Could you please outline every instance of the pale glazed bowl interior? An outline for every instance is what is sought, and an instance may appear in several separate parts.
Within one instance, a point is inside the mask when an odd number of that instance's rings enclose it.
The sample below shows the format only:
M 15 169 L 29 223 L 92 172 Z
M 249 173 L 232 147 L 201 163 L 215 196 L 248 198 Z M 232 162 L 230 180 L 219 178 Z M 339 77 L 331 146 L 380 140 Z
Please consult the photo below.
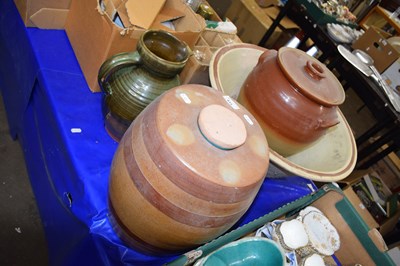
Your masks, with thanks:
M 291 156 L 284 157 L 270 148 L 270 164 L 267 177 L 281 177 L 293 175 L 302 177 L 317 181 L 326 182 L 332 182 L 341 180 L 348 176 L 353 170 L 355 166 L 357 157 L 357 151 L 355 141 L 350 127 L 341 111 L 338 109 L 339 124 L 329 129 L 326 134 L 313 144 L 305 149 Z M 257 63 L 259 57 L 266 49 L 252 44 L 241 43 L 225 46 L 216 51 L 211 59 L 209 73 L 212 87 L 235 99 L 239 96 L 240 89 L 248 75 Z
M 246 265 L 271 265 L 282 266 L 286 265 L 284 252 L 275 242 L 267 238 L 261 237 L 247 237 L 231 242 L 213 252 L 207 256 L 193 264 L 196 266 L 218 266 L 233 265 L 237 266 Z
M 212 87 L 237 100 L 241 88 L 246 78 L 256 65 L 259 57 L 265 50 L 264 48 L 254 45 L 248 44 L 235 44 L 233 45 L 225 46 L 221 48 L 216 52 L 214 54 L 210 62 L 209 70 L 210 82 Z

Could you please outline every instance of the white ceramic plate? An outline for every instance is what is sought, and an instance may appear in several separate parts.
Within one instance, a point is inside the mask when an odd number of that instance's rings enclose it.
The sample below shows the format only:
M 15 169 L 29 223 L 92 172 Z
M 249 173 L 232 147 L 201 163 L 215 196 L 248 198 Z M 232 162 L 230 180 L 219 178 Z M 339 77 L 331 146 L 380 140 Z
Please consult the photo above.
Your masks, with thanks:
M 300 221 L 296 219 L 294 219 L 289 221 L 285 221 L 279 225 L 279 233 L 284 244 L 286 246 L 291 250 L 294 250 L 303 247 L 307 245 L 309 241 L 309 239 L 304 227 L 304 224 Z
M 311 206 L 307 206 L 307 207 L 303 209 L 299 212 L 299 216 L 301 219 L 302 220 L 306 214 L 307 214 L 311 212 L 317 212 L 322 213 L 318 208 Z
M 353 40 L 352 36 L 351 36 L 346 32 L 344 28 L 340 27 L 340 25 L 336 24 L 327 24 L 327 31 L 330 37 L 336 41 L 336 42 L 343 43 L 351 43 Z
M 270 148 L 270 165 L 266 176 L 270 177 L 299 176 L 317 181 L 326 182 L 332 182 L 341 180 L 348 176 L 353 170 L 356 164 L 357 154 L 356 146 L 353 134 L 344 116 L 338 108 L 338 116 L 340 123 L 336 126 L 329 129 L 324 136 L 312 145 L 298 153 L 285 158 Z M 240 43 L 222 47 L 214 53 L 210 63 L 209 74 L 212 87 L 236 99 L 245 80 L 256 64 L 260 55 L 266 50 L 264 48 L 251 44 Z
M 328 218 L 321 213 L 312 211 L 305 215 L 303 219 L 303 223 L 311 244 L 314 249 L 321 255 L 330 256 L 334 254 L 340 247 L 340 238 L 338 233 L 335 227 L 331 223 Z

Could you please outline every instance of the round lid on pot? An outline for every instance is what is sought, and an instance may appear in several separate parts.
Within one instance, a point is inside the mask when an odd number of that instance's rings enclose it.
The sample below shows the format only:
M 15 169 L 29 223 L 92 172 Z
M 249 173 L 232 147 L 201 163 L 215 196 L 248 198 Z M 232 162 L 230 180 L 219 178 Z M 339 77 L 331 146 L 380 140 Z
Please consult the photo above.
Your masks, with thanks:
M 147 147 L 153 160 L 164 174 L 174 183 L 179 186 L 184 186 L 186 190 L 196 190 L 190 193 L 207 200 L 212 197 L 215 202 L 221 202 L 225 201 L 234 202 L 242 201 L 251 188 L 258 186 L 265 176 L 269 165 L 269 150 L 266 138 L 260 126 L 251 113 L 233 99 L 210 87 L 192 84 L 187 84 L 173 88 L 165 93 L 151 106 L 152 112 L 145 112 L 143 132 Z
M 282 47 L 278 51 L 277 61 L 289 82 L 295 87 L 300 90 L 301 93 L 313 100 L 318 102 L 323 105 L 328 106 L 334 106 L 342 104 L 345 99 L 345 94 L 342 86 L 332 72 L 321 62 L 305 53 L 305 52 L 298 49 L 286 47 Z

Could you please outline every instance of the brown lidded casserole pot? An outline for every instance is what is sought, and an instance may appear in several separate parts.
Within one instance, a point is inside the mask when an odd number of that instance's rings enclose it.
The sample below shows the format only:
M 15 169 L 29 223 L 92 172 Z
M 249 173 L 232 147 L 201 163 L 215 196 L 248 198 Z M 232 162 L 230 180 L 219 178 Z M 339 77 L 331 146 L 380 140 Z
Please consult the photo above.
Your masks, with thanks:
M 327 129 L 339 123 L 337 115 L 337 106 L 343 103 L 345 99 L 344 91 L 340 83 L 330 70 L 322 63 L 300 50 L 294 48 L 284 47 L 277 50 L 268 50 L 261 55 L 257 64 L 243 84 L 238 100 L 242 104 L 254 115 L 262 127 L 266 135 L 271 149 L 284 156 L 290 155 L 302 150 L 319 139 L 325 133 Z
M 143 252 L 157 255 L 181 252 L 211 240 L 227 231 L 246 211 L 253 201 L 267 173 L 269 162 L 269 149 L 264 133 L 252 114 L 235 101 L 210 87 L 190 84 L 176 87 L 164 93 L 143 110 L 127 130 L 120 142 L 112 163 L 110 180 L 109 195 L 111 215 L 116 232 L 132 247 Z

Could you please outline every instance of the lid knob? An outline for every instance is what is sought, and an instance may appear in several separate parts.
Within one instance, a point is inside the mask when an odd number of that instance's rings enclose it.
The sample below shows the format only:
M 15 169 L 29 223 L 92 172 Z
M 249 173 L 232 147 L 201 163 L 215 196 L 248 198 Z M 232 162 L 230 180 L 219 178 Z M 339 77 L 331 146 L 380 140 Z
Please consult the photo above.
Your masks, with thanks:
M 310 75 L 313 79 L 317 80 L 321 80 L 321 79 L 326 77 L 324 69 L 317 63 L 310 60 L 309 60 L 307 61 L 306 62 L 305 69 L 308 75 Z
M 219 148 L 224 149 L 232 149 L 236 148 L 240 146 L 246 141 L 247 133 L 245 125 L 239 116 L 232 111 L 225 107 L 217 104 L 205 106 L 200 112 L 198 119 L 198 123 L 200 130 L 203 135 L 210 143 Z
M 324 69 L 317 63 L 310 60 L 309 59 L 306 63 L 306 64 L 304 67 L 307 73 L 311 77 L 316 80 L 318 80 L 322 79 L 326 77 Z

